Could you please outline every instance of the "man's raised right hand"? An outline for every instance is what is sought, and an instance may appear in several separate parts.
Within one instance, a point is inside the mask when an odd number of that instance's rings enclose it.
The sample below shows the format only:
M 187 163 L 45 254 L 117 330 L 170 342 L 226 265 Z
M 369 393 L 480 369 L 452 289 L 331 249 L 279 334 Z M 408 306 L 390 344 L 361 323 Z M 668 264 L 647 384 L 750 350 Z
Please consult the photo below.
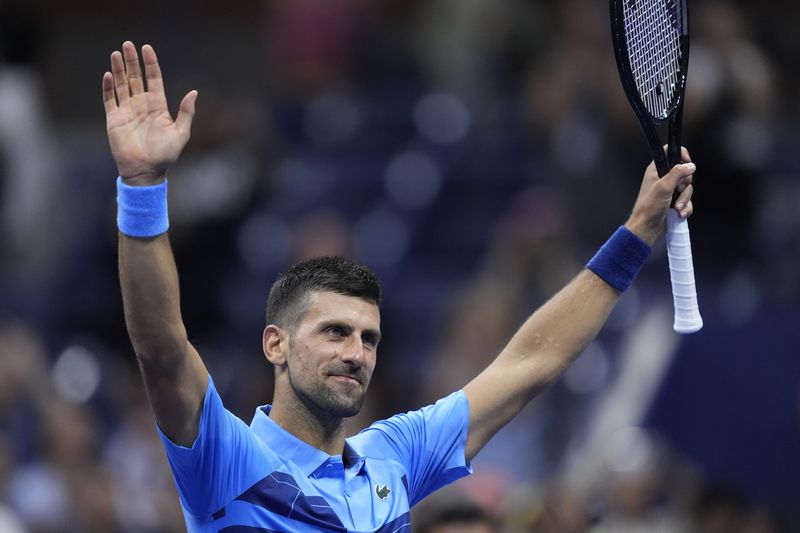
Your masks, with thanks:
M 141 47 L 147 86 L 146 90 L 137 52 L 133 43 L 127 40 L 122 47 L 122 53 L 115 51 L 111 54 L 111 71 L 104 74 L 102 84 L 108 136 L 112 154 L 116 162 L 120 176 L 128 185 L 149 185 L 161 182 L 169 165 L 177 159 L 190 137 L 190 129 L 198 93 L 193 89 L 182 99 L 177 117 L 174 121 L 168 110 L 161 72 L 154 49 L 149 44 Z

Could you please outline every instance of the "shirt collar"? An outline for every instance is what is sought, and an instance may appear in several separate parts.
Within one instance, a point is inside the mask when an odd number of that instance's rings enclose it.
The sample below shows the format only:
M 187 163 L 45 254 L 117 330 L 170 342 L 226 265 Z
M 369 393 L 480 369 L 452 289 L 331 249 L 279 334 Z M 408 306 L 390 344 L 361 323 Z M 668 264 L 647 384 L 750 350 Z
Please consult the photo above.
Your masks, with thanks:
M 338 458 L 338 456 L 331 456 L 325 452 L 314 447 L 298 438 L 280 426 L 269 416 L 271 405 L 267 404 L 257 409 L 250 426 L 253 432 L 273 450 L 281 458 L 295 463 L 307 478 L 313 473 L 332 458 Z M 345 440 L 344 455 L 351 468 L 355 466 L 359 472 L 364 468 L 364 458 Z

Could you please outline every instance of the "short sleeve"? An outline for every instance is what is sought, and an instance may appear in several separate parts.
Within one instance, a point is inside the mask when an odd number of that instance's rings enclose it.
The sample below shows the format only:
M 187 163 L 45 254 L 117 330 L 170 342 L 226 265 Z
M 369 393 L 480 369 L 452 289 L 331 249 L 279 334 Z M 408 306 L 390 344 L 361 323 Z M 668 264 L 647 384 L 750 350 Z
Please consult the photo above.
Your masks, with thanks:
M 158 428 L 184 509 L 196 517 L 205 517 L 217 511 L 254 483 L 276 468 L 277 462 L 244 422 L 224 408 L 222 401 L 214 385 L 213 380 L 209 377 L 200 420 L 198 435 L 191 448 L 176 445 Z
M 366 455 L 382 459 L 394 459 L 404 467 L 408 477 L 409 502 L 412 506 L 434 491 L 472 472 L 471 466 L 466 462 L 465 452 L 469 421 L 469 407 L 467 399 L 463 392 L 459 391 L 419 410 L 397 415 L 375 423 L 363 431 L 354 439 Z

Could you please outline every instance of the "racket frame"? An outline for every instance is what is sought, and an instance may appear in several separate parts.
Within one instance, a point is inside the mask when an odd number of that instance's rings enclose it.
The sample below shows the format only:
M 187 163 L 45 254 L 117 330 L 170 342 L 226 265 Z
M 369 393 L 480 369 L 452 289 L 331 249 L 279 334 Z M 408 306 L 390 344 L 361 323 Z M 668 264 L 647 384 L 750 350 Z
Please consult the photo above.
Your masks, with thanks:
M 675 165 L 681 162 L 681 135 L 684 99 L 688 68 L 689 46 L 688 21 L 688 9 L 686 0 L 675 0 L 678 4 L 680 23 L 679 47 L 680 51 L 680 71 L 673 93 L 672 104 L 665 117 L 656 117 L 647 108 L 638 90 L 630 61 L 628 44 L 625 32 L 624 2 L 633 2 L 637 0 L 610 0 L 612 37 L 615 57 L 624 92 L 640 124 L 659 175 L 663 177 Z M 699 313 L 687 221 L 670 212 L 668 218 L 667 239 L 675 314 L 674 330 L 680 333 L 693 333 L 702 328 L 702 319 Z M 658 131 L 666 122 L 667 126 L 666 154 Z
M 675 0 L 680 3 L 681 11 L 680 16 L 683 22 L 679 45 L 680 49 L 680 75 L 673 93 L 673 103 L 666 117 L 654 117 L 644 104 L 636 84 L 629 58 L 628 44 L 625 35 L 625 25 L 623 4 L 632 0 L 610 0 L 611 12 L 612 35 L 615 57 L 624 91 L 645 135 L 652 157 L 656 164 L 660 176 L 664 175 L 676 164 L 680 162 L 681 136 L 684 97 L 687 77 L 689 52 L 688 19 L 688 9 L 686 0 Z M 662 141 L 656 129 L 667 122 L 667 154 L 665 155 Z

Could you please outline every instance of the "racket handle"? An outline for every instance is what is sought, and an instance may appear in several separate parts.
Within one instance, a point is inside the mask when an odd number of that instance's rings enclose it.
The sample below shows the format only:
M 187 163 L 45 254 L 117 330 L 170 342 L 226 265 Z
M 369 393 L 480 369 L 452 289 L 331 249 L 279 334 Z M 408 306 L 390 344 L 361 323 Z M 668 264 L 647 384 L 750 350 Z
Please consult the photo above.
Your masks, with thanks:
M 698 305 L 688 223 L 688 219 L 681 219 L 675 209 L 669 209 L 667 217 L 667 227 L 666 238 L 675 314 L 673 328 L 676 332 L 684 334 L 697 332 L 702 328 L 703 324 Z

